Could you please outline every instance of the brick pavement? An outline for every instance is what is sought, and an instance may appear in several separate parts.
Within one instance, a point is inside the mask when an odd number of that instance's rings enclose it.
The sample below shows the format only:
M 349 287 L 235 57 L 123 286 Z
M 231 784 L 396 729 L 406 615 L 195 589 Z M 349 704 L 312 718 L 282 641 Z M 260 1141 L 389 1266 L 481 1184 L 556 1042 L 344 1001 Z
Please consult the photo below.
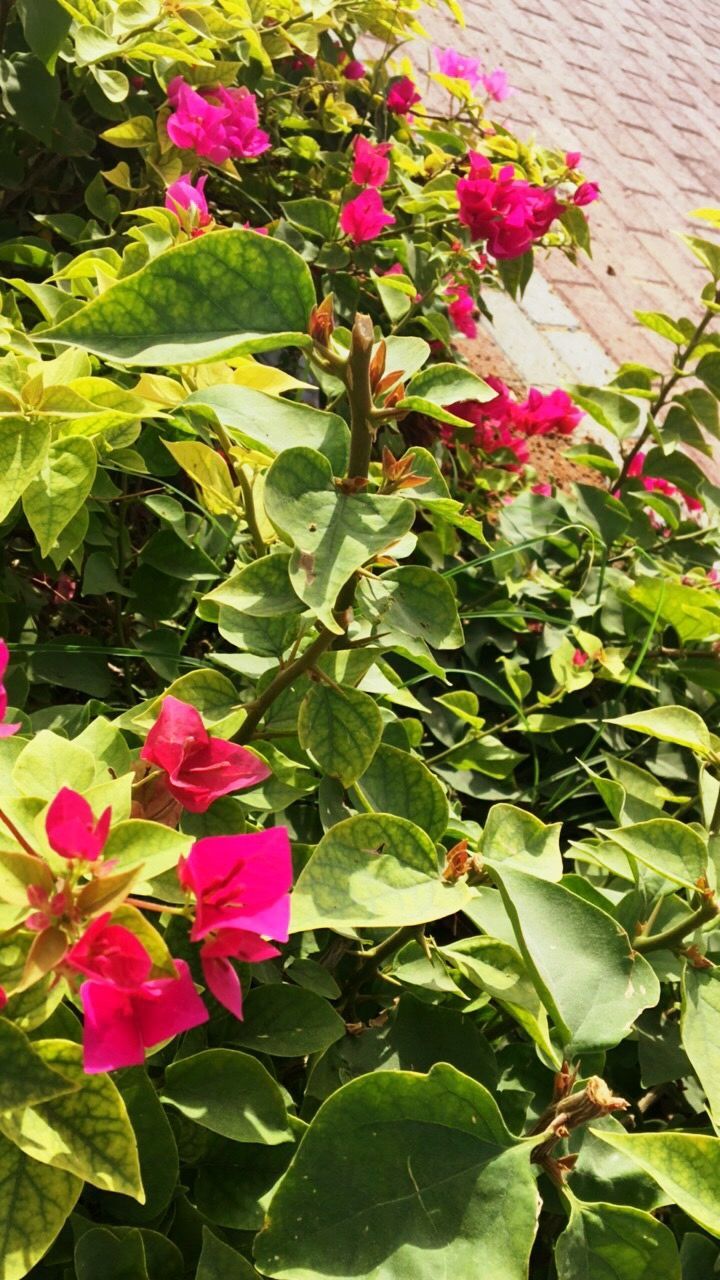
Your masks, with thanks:
M 516 93 L 492 112 L 522 136 L 535 135 L 540 142 L 583 153 L 583 172 L 602 186 L 602 199 L 590 208 L 594 257 L 575 268 L 557 254 L 538 259 L 539 271 L 555 297 L 569 308 L 579 323 L 560 325 L 551 345 L 573 375 L 583 355 L 582 339 L 595 347 L 589 361 L 595 367 L 605 352 L 615 364 L 625 360 L 653 361 L 666 346 L 634 322 L 633 310 L 663 310 L 694 315 L 703 273 L 673 232 L 692 231 L 708 236 L 707 224 L 688 222 L 687 212 L 703 205 L 720 205 L 717 157 L 720 144 L 720 0 L 694 0 L 682 7 L 673 0 L 464 0 L 467 28 L 463 32 L 443 10 L 426 11 L 423 20 L 435 43 L 449 45 L 507 70 Z M 523 310 L 534 324 L 536 320 L 527 304 Z

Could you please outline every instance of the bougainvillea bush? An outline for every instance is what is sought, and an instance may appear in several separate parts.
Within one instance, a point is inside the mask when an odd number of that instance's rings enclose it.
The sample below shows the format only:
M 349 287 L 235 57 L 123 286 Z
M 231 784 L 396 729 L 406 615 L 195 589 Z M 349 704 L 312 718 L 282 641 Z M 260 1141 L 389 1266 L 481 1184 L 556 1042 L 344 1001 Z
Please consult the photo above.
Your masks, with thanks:
M 0 470 L 0 1278 L 51 1280 L 360 1280 L 490 1276 L 499 1280 L 699 1280 L 720 1268 L 718 839 L 720 835 L 720 543 L 717 490 L 705 465 L 718 435 L 720 254 L 713 238 L 686 237 L 708 278 L 692 318 L 638 313 L 669 350 L 657 369 L 627 361 L 609 386 L 519 392 L 463 366 L 454 345 L 500 288 L 521 292 L 538 254 L 588 249 L 587 208 L 599 193 L 577 154 L 524 143 L 500 123 L 508 76 L 453 48 L 435 49 L 428 91 L 401 49 L 422 27 L 412 3 L 246 5 L 236 0 L 19 0 L 0 6 L 3 154 Z M 547 434 L 585 470 L 566 491 L 531 467 L 530 440 Z

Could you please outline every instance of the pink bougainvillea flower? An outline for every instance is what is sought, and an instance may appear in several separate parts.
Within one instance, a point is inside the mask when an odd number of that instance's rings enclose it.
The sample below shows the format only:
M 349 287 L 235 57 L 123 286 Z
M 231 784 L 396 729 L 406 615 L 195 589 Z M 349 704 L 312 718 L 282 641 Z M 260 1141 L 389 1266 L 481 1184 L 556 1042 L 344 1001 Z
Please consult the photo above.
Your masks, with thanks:
M 552 497 L 552 485 L 547 483 L 539 483 L 531 486 L 531 492 L 539 496 L 548 497 Z
M 350 59 L 343 67 L 343 76 L 350 81 L 355 81 L 361 79 L 367 75 L 367 68 L 362 62 L 356 59 Z
M 176 77 L 168 87 L 168 100 L 174 109 L 167 121 L 168 136 L 175 145 L 184 150 L 190 150 L 216 164 L 222 164 L 230 158 L 231 153 L 228 143 L 226 125 L 229 113 L 225 108 L 212 104 L 180 77 Z
M 387 94 L 386 100 L 388 109 L 395 114 L 402 115 L 408 114 L 414 105 L 420 102 L 421 98 L 413 81 L 408 76 L 403 76 L 392 84 Z
M 221 930 L 204 942 L 200 950 L 200 958 L 205 980 L 208 988 L 219 1002 L 238 1018 L 242 1020 L 242 987 L 236 970 L 231 963 L 231 959 L 245 963 L 256 963 L 276 957 L 281 953 L 277 948 L 252 933 L 237 929 Z
M 95 861 L 103 850 L 108 835 L 111 818 L 111 808 L 107 807 L 96 821 L 89 802 L 80 793 L 63 786 L 51 803 L 46 814 L 45 824 L 48 841 L 52 849 L 64 858 Z
M 474 90 L 480 81 L 481 71 L 481 63 L 479 59 L 465 56 L 453 49 L 446 49 L 434 48 L 433 52 L 438 66 L 441 73 L 451 78 L 465 80 Z
M 547 233 L 554 219 L 562 213 L 564 207 L 557 199 L 552 189 L 537 187 L 524 180 L 516 179 L 512 165 L 504 166 L 495 177 L 488 157 L 471 151 L 469 175 L 458 180 L 457 190 L 460 206 L 459 218 L 462 223 L 468 226 L 474 239 L 487 239 L 487 250 L 497 259 L 509 259 L 520 256 L 531 248 L 534 242 Z
M 88 980 L 81 985 L 80 992 L 84 1015 L 83 1052 L 84 1070 L 90 1074 L 143 1064 L 145 1050 L 207 1021 L 209 1015 L 195 988 L 187 964 L 181 960 L 176 960 L 178 976 L 148 980 L 136 987 L 123 987 L 110 982 Z
M 85 1069 L 89 1074 L 142 1064 L 146 1049 L 208 1020 L 208 1014 L 195 988 L 187 965 L 181 960 L 176 961 L 177 977 L 150 978 L 152 959 L 137 937 L 125 927 L 111 924 L 109 913 L 96 919 L 66 955 L 63 964 L 89 978 L 79 987 L 85 1017 L 83 1041 Z
M 584 667 L 589 660 L 589 656 L 583 650 L 576 648 L 574 651 L 572 659 L 572 665 L 579 668 Z
M 187 858 L 179 863 L 178 874 L 181 885 L 195 896 L 197 907 L 191 937 L 193 941 L 203 940 L 212 931 L 234 929 L 287 942 L 289 917 L 289 892 L 292 882 L 292 863 L 287 828 L 277 827 L 255 833 L 202 838 L 193 845 Z
M 176 213 L 182 220 L 182 214 L 189 214 L 192 226 L 196 229 L 202 229 L 212 222 L 204 192 L 207 176 L 203 174 L 194 185 L 190 174 L 184 174 L 167 188 L 165 199 L 165 207 Z
M 573 203 L 577 206 L 581 207 L 590 204 L 599 198 L 600 188 L 598 184 L 594 182 L 582 182 L 576 189 L 573 196 Z
M 168 790 L 189 812 L 204 813 L 216 799 L 235 791 L 253 786 L 270 776 L 270 771 L 265 763 L 244 747 L 212 736 L 207 731 L 197 709 L 168 694 L 164 699 L 159 716 L 149 733 L 140 756 L 166 772 Z
M 270 147 L 270 137 L 266 132 L 258 127 L 259 117 L 257 102 L 255 96 L 245 87 L 227 89 L 220 86 L 211 93 L 217 97 L 221 105 L 228 112 L 225 128 L 231 158 L 254 158 L 265 152 Z
M 245 87 L 228 89 L 223 86 L 203 88 L 201 92 L 194 89 L 181 77 L 177 77 L 168 85 L 168 99 L 173 110 L 167 121 L 167 132 L 172 142 L 181 149 L 190 150 L 216 164 L 222 164 L 230 158 L 253 158 L 263 153 L 270 145 L 269 135 L 258 127 L 258 109 L 255 97 Z
M 657 492 L 678 500 L 684 503 L 689 513 L 695 513 L 704 510 L 703 503 L 691 495 L 686 493 L 673 483 L 664 478 L 644 474 L 646 455 L 644 451 L 639 451 L 632 460 L 628 469 L 628 477 L 639 478 L 644 489 L 648 492 Z
M 364 190 L 356 197 L 345 204 L 340 212 L 340 224 L 343 232 L 349 236 L 356 245 L 374 239 L 385 227 L 395 222 L 395 217 L 385 210 L 381 197 L 376 189 L 371 187 Z
M 400 275 L 405 274 L 405 269 L 401 263 L 396 262 L 380 274 L 385 275 Z
M 584 415 L 565 390 L 557 389 L 546 395 L 535 388 L 531 388 L 525 401 L 516 406 L 512 412 L 513 420 L 528 436 L 554 434 L 569 435 L 574 431 Z
M 352 181 L 358 185 L 376 188 L 381 188 L 387 179 L 389 171 L 388 153 L 390 149 L 390 143 L 373 144 L 361 135 L 356 135 L 353 144 L 353 164 L 351 173 Z
M 278 952 L 264 937 L 287 941 L 289 921 L 289 892 L 292 882 L 292 864 L 287 829 L 280 827 L 246 835 L 203 838 L 194 844 L 187 859 L 181 861 L 177 871 L 181 885 L 196 897 L 196 912 L 191 937 L 193 941 L 203 941 L 200 957 L 207 986 L 219 1001 L 239 1018 L 242 1014 L 242 992 L 238 977 L 230 959 L 253 963 L 274 957 Z
M 580 166 L 582 159 L 582 154 L 578 151 L 573 152 L 567 152 L 565 156 L 565 162 L 568 169 L 572 170 L 576 169 Z
M 476 306 L 475 302 L 466 286 L 451 284 L 449 288 L 445 290 L 445 296 L 449 298 L 448 309 L 449 316 L 456 329 L 470 339 L 477 337 L 477 326 L 473 317 L 476 312 Z
M 16 733 L 20 727 L 20 723 L 3 723 L 7 710 L 8 700 L 3 681 L 9 662 L 9 651 L 5 640 L 0 638 L 0 738 L 9 737 Z
M 491 99 L 499 103 L 507 99 L 513 91 L 509 84 L 507 73 L 501 68 L 497 68 L 489 73 L 481 76 L 481 80 L 486 92 Z

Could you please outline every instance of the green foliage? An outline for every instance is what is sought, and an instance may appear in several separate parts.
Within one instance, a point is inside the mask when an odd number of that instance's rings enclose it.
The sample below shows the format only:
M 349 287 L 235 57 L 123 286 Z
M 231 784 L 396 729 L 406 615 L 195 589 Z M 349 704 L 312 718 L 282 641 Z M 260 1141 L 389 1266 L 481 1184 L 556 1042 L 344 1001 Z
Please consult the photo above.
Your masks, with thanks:
M 461 363 L 447 303 L 462 287 L 489 319 L 494 289 L 521 294 L 533 272 L 533 250 L 497 262 L 458 207 L 471 149 L 566 204 L 541 244 L 573 261 L 590 243 L 564 156 L 494 125 L 467 81 L 430 73 L 449 106 L 403 116 L 385 107 L 391 80 L 413 69 L 393 56 L 420 28 L 416 0 L 241 5 L 234 0 L 17 0 L 2 9 L 3 221 L 0 252 L 0 515 L 4 551 L 0 583 L 0 710 L 0 1280 L 336 1280 L 485 1275 L 495 1280 L 698 1280 L 716 1270 L 720 1235 L 718 845 L 720 834 L 720 494 L 702 466 L 719 435 L 718 245 L 684 237 L 707 276 L 696 317 L 637 311 L 638 322 L 669 346 L 665 372 L 628 362 L 607 387 L 578 386 L 573 398 L 607 435 L 571 448 L 598 481 L 532 492 L 537 476 L 485 432 L 496 389 Z M 253 102 L 269 145 L 227 157 L 173 141 L 178 76 L 205 96 L 195 112 Z M 351 241 L 339 213 L 363 188 L 352 176 L 357 139 L 385 144 L 390 173 L 379 194 L 394 221 L 372 240 Z M 271 900 L 285 830 L 292 849 L 293 893 Z M 183 175 L 208 185 L 189 209 L 166 190 Z M 241 869 L 202 888 L 227 840 Z M 92 810 L 64 829 L 65 788 Z M 357 80 L 342 71 L 359 47 L 377 52 Z

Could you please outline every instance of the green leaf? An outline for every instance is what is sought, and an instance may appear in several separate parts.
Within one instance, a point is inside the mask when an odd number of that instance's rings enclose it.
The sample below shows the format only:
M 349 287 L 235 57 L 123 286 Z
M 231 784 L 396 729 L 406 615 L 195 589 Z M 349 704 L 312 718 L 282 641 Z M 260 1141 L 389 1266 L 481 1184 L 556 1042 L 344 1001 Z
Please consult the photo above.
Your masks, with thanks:
M 439 363 L 431 366 L 416 374 L 407 385 L 406 398 L 419 399 L 427 402 L 432 406 L 444 406 L 468 401 L 481 403 L 494 399 L 498 393 L 486 382 L 463 365 L 452 363 Z M 464 426 L 468 427 L 472 425 L 461 419 Z
M 491 1096 L 481 1085 L 442 1063 L 425 1076 L 381 1071 L 359 1078 L 334 1093 L 320 1108 L 269 1208 L 266 1228 L 256 1238 L 256 1259 L 262 1272 L 279 1280 L 316 1280 L 320 1277 L 362 1276 L 364 1280 L 403 1280 L 423 1276 L 473 1276 L 479 1263 L 493 1280 L 525 1280 L 536 1224 L 537 1200 L 527 1145 L 518 1145 L 507 1130 Z
M 381 743 L 368 767 L 356 783 L 356 788 L 367 804 L 378 813 L 392 814 L 409 820 L 426 833 L 435 842 L 442 837 L 448 825 L 449 809 L 447 798 L 441 785 L 421 760 L 403 750 Z
M 289 564 L 289 552 L 282 551 L 253 560 L 203 598 L 227 606 L 241 613 L 255 617 L 275 617 L 302 610 L 302 602 L 293 590 L 288 576 Z
M 167 1208 L 176 1190 L 179 1168 L 177 1147 L 170 1124 L 155 1089 L 144 1067 L 124 1071 L 118 1078 L 118 1084 L 137 1143 L 141 1178 L 146 1198 L 142 1205 L 134 1199 L 120 1194 L 109 1196 L 104 1204 L 104 1213 L 119 1222 L 139 1225 L 156 1221 Z
M 118 870 L 127 870 L 133 867 L 142 866 L 143 879 L 134 888 L 140 892 L 152 892 L 148 882 L 167 871 L 177 867 L 180 857 L 187 855 L 193 838 L 161 823 L 142 819 L 129 819 L 118 823 L 112 828 L 104 850 L 104 858 L 117 861 Z
M 665 1193 L 690 1217 L 715 1236 L 720 1236 L 720 1139 L 699 1134 L 670 1131 L 636 1134 L 621 1133 L 598 1129 L 591 1131 L 603 1141 L 628 1156 L 656 1181 Z
M 406 565 L 362 581 L 359 594 L 365 611 L 375 624 L 385 633 L 389 631 L 393 642 L 420 640 L 431 647 L 443 649 L 458 649 L 465 641 L 458 614 L 456 599 L 446 580 L 438 573 L 422 565 Z
M 298 878 L 292 897 L 292 932 L 316 928 L 396 927 L 438 919 L 457 911 L 472 895 L 464 884 L 443 884 L 435 847 L 427 835 L 409 821 L 392 815 L 360 814 L 336 824 L 326 833 Z
M 634 314 L 639 323 L 677 346 L 683 345 L 686 340 L 685 335 L 672 319 L 663 313 L 648 311 L 635 311 Z
M 282 453 L 287 448 L 301 446 L 314 449 L 328 459 L 335 475 L 344 475 L 348 463 L 350 434 L 346 422 L 338 415 L 300 402 L 296 403 L 249 387 L 230 384 L 223 384 L 194 392 L 179 408 L 203 408 L 211 411 L 238 444 L 260 447 L 271 456 Z
M 380 742 L 383 724 L 379 707 L 372 697 L 353 688 L 331 686 L 318 682 L 312 684 L 301 704 L 298 721 L 298 735 L 302 746 L 325 774 L 338 779 L 346 787 L 353 783 L 368 766 Z
M 198 1264 L 195 1280 L 258 1280 L 257 1274 L 252 1265 L 229 1245 L 219 1240 L 207 1227 L 203 1226 L 202 1237 L 202 1249 Z
M 142 1203 L 144 1196 L 140 1175 L 135 1137 L 121 1096 L 108 1074 L 86 1075 L 83 1070 L 81 1047 L 69 1041 L 57 1040 L 41 1040 L 34 1043 L 35 1050 L 50 1068 L 60 1070 L 75 1087 L 73 1091 L 47 1101 L 0 1114 L 0 1130 L 29 1156 L 43 1163 L 76 1175 L 102 1190 L 117 1191 L 131 1196 Z
M 101 1274 L 104 1280 L 149 1280 L 143 1239 L 139 1230 L 135 1229 L 118 1236 L 109 1228 L 93 1226 L 82 1234 L 76 1245 L 74 1260 L 77 1280 L 96 1280 Z
M 686 747 L 705 757 L 710 753 L 710 733 L 700 716 L 694 711 L 688 708 L 677 706 L 666 706 L 609 719 L 609 723 L 667 742 Z
M 479 990 L 485 992 L 516 1020 L 552 1061 L 557 1060 L 557 1053 L 549 1040 L 546 1014 L 523 960 L 512 945 L 492 937 L 479 936 L 463 939 L 450 946 L 441 948 L 441 953 L 466 980 Z
M 13 768 L 13 780 L 23 795 L 52 800 L 63 785 L 83 792 L 91 786 L 95 777 L 95 760 L 89 751 L 48 730 L 41 730 L 23 749 Z
M 17 0 L 17 7 L 22 21 L 25 38 L 29 47 L 50 73 L 54 72 L 57 55 L 70 26 L 71 17 L 56 0 Z
M 175 1107 L 199 1125 L 239 1142 L 261 1142 L 274 1145 L 287 1141 L 291 1138 L 285 1106 L 279 1086 L 255 1058 L 241 1052 L 227 1049 L 211 1049 L 171 1063 L 167 1070 L 162 1101 Z
M 288 1142 L 275 1146 L 264 1146 L 234 1142 L 215 1136 L 210 1139 L 198 1171 L 194 1187 L 194 1201 L 198 1209 L 210 1222 L 231 1230 L 256 1231 L 262 1227 L 265 1216 L 264 1206 L 279 1179 L 284 1173 L 295 1151 L 295 1142 Z
M 49 1063 L 22 1031 L 3 1018 L 0 1022 L 0 1060 L 2 1064 L 0 1075 L 0 1113 L 12 1111 L 45 1102 L 62 1094 L 70 1094 L 77 1086 L 76 1082 L 70 1075 L 66 1075 Z
M 631 399 L 611 389 L 602 389 L 586 386 L 575 386 L 571 391 L 575 402 L 584 409 L 598 422 L 619 439 L 623 440 L 636 432 L 640 424 L 641 412 L 639 406 Z
M 406 993 L 400 997 L 392 1030 L 392 1042 L 398 1053 L 399 1064 L 402 1069 L 415 1072 L 427 1072 L 438 1062 L 447 1063 L 491 1089 L 497 1086 L 498 1071 L 495 1055 L 488 1041 L 475 1024 L 471 1015 L 465 1016 L 456 1010 L 429 1004 Z
M 708 858 L 707 838 L 687 824 L 668 818 L 654 818 L 646 821 L 603 832 L 605 836 L 625 852 L 666 879 L 688 888 L 695 888 L 699 879 L 704 878 L 707 872 Z
M 286 345 L 305 345 L 310 310 L 316 297 L 309 269 L 296 252 L 278 240 L 247 230 L 222 230 L 164 251 L 131 275 L 119 281 L 72 316 L 42 334 L 42 340 L 76 346 L 126 365 L 173 365 L 192 364 L 253 351 L 269 350 Z
M 39 472 L 24 491 L 22 500 L 24 513 L 38 540 L 41 556 L 47 555 L 73 517 L 84 504 L 93 486 L 97 467 L 97 455 L 93 442 L 79 435 L 59 439 L 53 443 Z
M 651 966 L 640 955 L 634 955 L 628 935 L 610 915 L 563 887 L 503 864 L 488 866 L 499 886 L 523 956 L 532 975 L 541 1000 L 555 1022 L 568 1055 L 612 1047 L 624 1037 L 640 1011 L 658 1002 L 659 985 Z
M 561 878 L 563 871 L 559 840 L 561 823 L 545 824 L 533 814 L 507 804 L 495 804 L 489 811 L 480 847 L 483 858 L 502 864 L 510 860 L 514 866 L 555 882 Z
M 558 1280 L 680 1280 L 680 1258 L 673 1233 L 650 1214 L 635 1208 L 604 1203 L 584 1204 L 573 1197 L 569 1223 L 558 1239 L 555 1251 Z
M 684 971 L 681 1031 L 682 1042 L 707 1098 L 709 1110 L 716 1128 L 720 1127 L 720 1075 L 717 1068 L 720 1057 L 720 968 L 716 967 L 709 969 L 695 968 L 688 962 Z
M 0 1135 L 0 1280 L 21 1280 L 44 1254 L 60 1231 L 75 1205 L 83 1186 L 82 1180 L 69 1173 L 31 1159 L 18 1147 Z
M 339 214 L 339 207 L 330 201 L 314 197 L 308 197 L 281 203 L 281 207 L 289 222 L 303 231 L 324 241 L 333 239 L 337 229 Z
M 9 418 L 0 419 L 0 520 L 4 520 L 45 462 L 51 439 L 50 427 L 44 420 L 28 418 Z
M 344 1035 L 346 1025 L 327 1000 L 309 990 L 283 983 L 272 983 L 252 989 L 244 1001 L 243 1020 L 232 1033 L 232 1041 L 255 1051 L 281 1057 L 298 1057 L 321 1051 Z
M 333 616 L 333 608 L 340 589 L 352 574 L 373 556 L 389 547 L 410 529 L 415 515 L 413 505 L 400 497 L 372 495 L 364 492 L 349 494 L 335 487 L 331 465 L 321 454 L 305 448 L 290 448 L 280 454 L 267 474 L 265 489 L 265 509 L 272 523 L 294 543 L 289 572 L 291 582 L 297 594 L 329 630 L 341 635 L 342 629 Z

